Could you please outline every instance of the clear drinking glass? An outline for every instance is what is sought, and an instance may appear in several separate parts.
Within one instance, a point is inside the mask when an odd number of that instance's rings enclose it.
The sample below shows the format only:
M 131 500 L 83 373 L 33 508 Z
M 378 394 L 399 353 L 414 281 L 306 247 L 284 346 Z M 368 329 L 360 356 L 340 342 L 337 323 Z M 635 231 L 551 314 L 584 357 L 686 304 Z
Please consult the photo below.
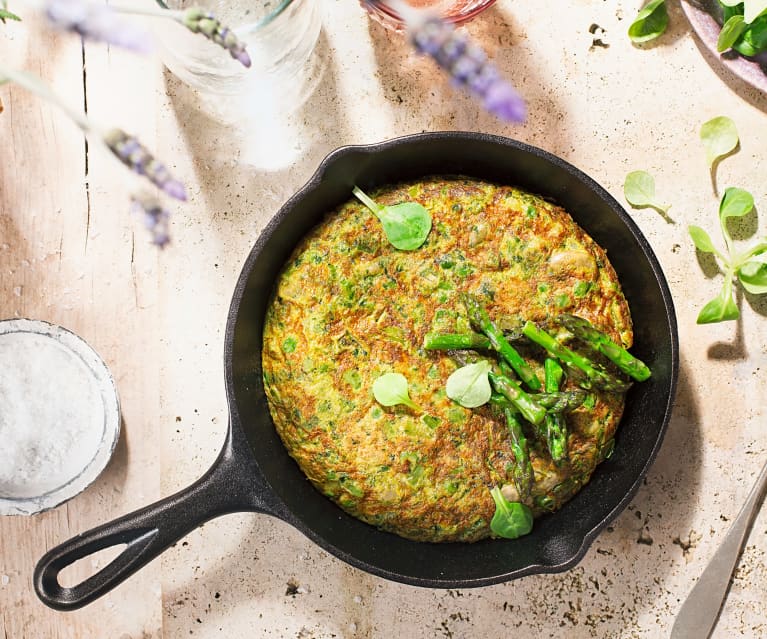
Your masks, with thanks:
M 456 24 L 466 22 L 494 4 L 496 0 L 407 0 L 410 6 L 417 9 L 429 9 L 439 13 L 446 21 Z M 371 16 L 386 27 L 399 30 L 404 26 L 402 20 L 397 11 L 389 6 L 385 0 L 360 0 L 360 4 L 366 9 Z
M 224 25 L 232 29 L 245 44 L 253 65 L 248 69 L 230 57 L 227 52 L 200 35 L 192 33 L 173 21 L 156 21 L 163 62 L 173 74 L 202 93 L 214 96 L 242 96 L 256 93 L 269 99 L 286 101 L 294 98 L 305 82 L 308 67 L 320 33 L 321 23 L 318 0 L 164 0 L 156 0 L 160 7 L 174 9 L 186 9 L 193 6 L 210 10 Z

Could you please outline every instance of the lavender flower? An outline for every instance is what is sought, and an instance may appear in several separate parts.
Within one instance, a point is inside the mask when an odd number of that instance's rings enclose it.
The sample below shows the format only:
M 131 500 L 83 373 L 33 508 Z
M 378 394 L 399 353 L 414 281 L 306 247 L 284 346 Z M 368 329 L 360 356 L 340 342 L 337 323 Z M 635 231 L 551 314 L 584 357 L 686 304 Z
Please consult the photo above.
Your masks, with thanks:
M 527 112 L 525 101 L 509 83 L 501 77 L 495 66 L 489 62 L 483 50 L 467 40 L 465 36 L 456 32 L 452 26 L 440 18 L 432 15 L 427 15 L 408 22 L 409 33 L 412 43 L 419 52 L 431 56 L 438 65 L 450 73 L 453 84 L 467 90 L 482 100 L 485 108 L 490 112 L 505 120 L 517 122 L 524 122 Z
M 150 231 L 152 237 L 151 242 L 162 249 L 170 242 L 169 227 L 169 213 L 156 198 L 144 192 L 132 195 L 132 208 L 133 212 L 143 217 L 145 227 Z
M 200 8 L 191 8 L 185 11 L 181 19 L 182 24 L 195 33 L 200 33 L 229 52 L 232 57 L 246 67 L 251 67 L 251 60 L 244 43 L 239 40 L 232 30 L 222 24 L 212 13 Z
M 113 153 L 127 166 L 137 173 L 145 176 L 154 184 L 170 196 L 183 201 L 187 199 L 184 185 L 179 181 L 173 178 L 167 168 L 152 156 L 150 152 L 134 137 L 119 129 L 113 129 L 105 134 L 104 141 Z
M 44 12 L 50 22 L 55 26 L 63 30 L 74 32 L 88 39 L 104 42 L 142 53 L 152 50 L 151 39 L 146 32 L 122 20 L 113 9 L 103 4 L 97 4 L 83 0 L 44 0 Z

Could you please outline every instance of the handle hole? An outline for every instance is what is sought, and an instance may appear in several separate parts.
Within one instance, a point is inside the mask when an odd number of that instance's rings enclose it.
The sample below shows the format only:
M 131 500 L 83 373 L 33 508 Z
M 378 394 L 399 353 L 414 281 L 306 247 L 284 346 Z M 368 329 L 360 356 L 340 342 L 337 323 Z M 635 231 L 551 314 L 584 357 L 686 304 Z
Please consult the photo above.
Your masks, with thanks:
M 80 559 L 61 569 L 59 573 L 58 580 L 59 584 L 65 588 L 73 587 L 83 582 L 113 561 L 128 545 L 124 543 L 120 543 L 108 547 Z

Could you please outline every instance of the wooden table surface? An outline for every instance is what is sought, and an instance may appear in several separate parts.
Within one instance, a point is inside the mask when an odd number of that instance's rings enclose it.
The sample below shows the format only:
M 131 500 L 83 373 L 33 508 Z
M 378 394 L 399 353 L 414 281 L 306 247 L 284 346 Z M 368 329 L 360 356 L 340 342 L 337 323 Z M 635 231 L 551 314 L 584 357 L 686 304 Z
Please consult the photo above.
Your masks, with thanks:
M 368 20 L 355 0 L 322 1 L 323 29 L 317 50 L 318 76 L 313 94 L 304 105 L 284 105 L 279 120 L 251 112 L 225 127 L 207 116 L 195 93 L 162 68 L 155 57 L 141 57 L 49 31 L 27 11 L 24 23 L 0 25 L 0 61 L 40 75 L 73 106 L 85 108 L 92 119 L 133 132 L 187 183 L 191 201 L 173 209 L 171 246 L 160 252 L 150 245 L 139 220 L 128 213 L 128 198 L 137 180 L 97 145 L 86 146 L 81 133 L 56 109 L 13 85 L 0 86 L 0 149 L 0 317 L 44 319 L 75 331 L 100 353 L 116 378 L 123 414 L 121 441 L 106 472 L 87 491 L 56 509 L 36 516 L 0 518 L 0 636 L 8 639 L 238 637 L 494 637 L 525 633 L 535 637 L 665 637 L 686 594 L 722 539 L 767 456 L 763 383 L 767 369 L 767 306 L 756 297 L 741 297 L 742 320 L 714 325 L 696 326 L 697 311 L 720 290 L 721 276 L 702 269 L 686 230 L 689 223 L 705 227 L 719 243 L 716 187 L 739 186 L 754 193 L 758 209 L 739 230 L 740 237 L 763 235 L 767 222 L 767 97 L 724 71 L 697 41 L 677 2 L 669 1 L 670 30 L 653 44 L 632 46 L 625 33 L 640 1 L 550 0 L 533 3 L 503 0 L 467 26 L 527 98 L 531 115 L 524 126 L 503 125 L 454 91 L 429 61 L 414 57 L 401 37 Z M 76 534 L 182 488 L 201 475 L 217 455 L 226 427 L 222 345 L 228 304 L 244 258 L 270 217 L 310 176 L 326 153 L 340 145 L 371 142 L 421 130 L 481 130 L 513 137 L 556 153 L 593 177 L 625 205 L 622 184 L 627 172 L 641 168 L 654 174 L 659 197 L 672 204 L 668 220 L 650 209 L 628 209 L 654 248 L 672 288 L 679 320 L 682 362 L 678 397 L 663 448 L 633 503 L 597 539 L 578 566 L 563 574 L 534 576 L 487 588 L 443 591 L 403 586 L 361 572 L 327 554 L 286 524 L 261 515 L 232 515 L 206 524 L 107 596 L 76 612 L 56 613 L 39 603 L 30 584 L 34 564 L 47 549 Z M 767 517 L 756 521 L 714 637 L 767 637 Z M 698 136 L 701 123 L 719 114 L 732 117 L 742 135 L 739 150 L 719 164 L 713 181 Z M 91 572 L 109 558 L 99 557 L 76 564 L 62 577 L 67 584 Z

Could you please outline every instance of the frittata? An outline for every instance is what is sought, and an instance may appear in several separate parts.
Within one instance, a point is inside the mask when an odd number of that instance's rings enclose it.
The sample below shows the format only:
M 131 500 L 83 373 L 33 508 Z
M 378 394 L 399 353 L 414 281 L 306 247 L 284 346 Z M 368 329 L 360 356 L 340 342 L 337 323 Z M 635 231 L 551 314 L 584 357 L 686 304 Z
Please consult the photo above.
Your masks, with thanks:
M 491 536 L 490 523 L 495 507 L 489 490 L 498 484 L 509 501 L 520 501 L 509 472 L 514 458 L 506 425 L 488 405 L 468 410 L 446 396 L 445 381 L 459 366 L 448 353 L 423 350 L 424 336 L 430 332 L 460 332 L 470 327 L 461 294 L 476 294 L 500 326 L 518 317 L 544 325 L 562 312 L 582 316 L 628 349 L 633 338 L 629 309 L 615 273 L 604 251 L 579 227 L 565 210 L 535 195 L 514 188 L 461 177 L 432 177 L 421 181 L 385 187 L 370 194 L 383 206 L 414 200 L 428 209 L 434 223 L 425 244 L 413 252 L 398 250 L 388 243 L 374 214 L 354 199 L 329 214 L 297 247 L 281 273 L 267 313 L 263 335 L 263 372 L 265 389 L 274 424 L 287 449 L 316 488 L 350 514 L 370 524 L 412 540 L 435 542 L 471 542 Z M 556 510 L 588 481 L 596 465 L 609 455 L 624 403 L 624 394 L 591 391 L 583 405 L 567 416 L 569 456 L 564 463 L 555 464 L 538 438 L 528 437 L 535 480 L 531 495 L 523 500 L 537 515 Z M 410 397 L 418 408 L 380 406 L 371 392 L 374 381 L 388 371 L 400 373 L 408 380 Z M 535 370 L 542 370 L 543 352 L 532 346 L 520 350 Z

